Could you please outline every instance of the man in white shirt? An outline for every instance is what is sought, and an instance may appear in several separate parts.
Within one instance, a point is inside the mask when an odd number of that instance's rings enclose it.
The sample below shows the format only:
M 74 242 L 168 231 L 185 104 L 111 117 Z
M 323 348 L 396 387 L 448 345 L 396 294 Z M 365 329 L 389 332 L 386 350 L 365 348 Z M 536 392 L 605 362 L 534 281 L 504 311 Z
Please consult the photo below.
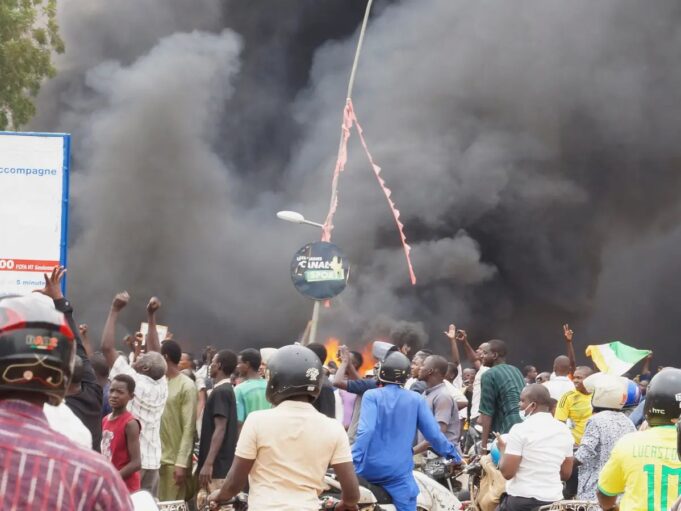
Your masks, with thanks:
M 110 377 L 112 378 L 118 374 L 127 374 L 136 381 L 134 397 L 128 404 L 128 409 L 141 423 L 140 446 L 142 467 L 141 474 L 141 488 L 148 491 L 156 498 L 159 482 L 159 471 L 161 464 L 160 424 L 168 394 L 168 387 L 165 375 L 167 368 L 166 362 L 160 352 L 160 344 L 157 333 L 155 312 L 160 308 L 160 302 L 156 297 L 152 298 L 147 306 L 149 329 L 147 337 L 147 352 L 139 357 L 131 367 L 115 349 L 115 327 L 119 313 L 128 304 L 129 296 L 126 291 L 115 296 L 102 335 L 101 350 L 111 368 Z
M 526 387 L 520 395 L 520 414 L 526 419 L 512 427 L 505 441 L 499 437 L 497 441 L 502 454 L 499 469 L 507 482 L 506 491 L 507 495 L 498 507 L 498 511 L 530 511 L 540 506 L 549 504 L 562 499 L 562 482 L 571 476 L 573 464 L 573 438 L 567 426 L 553 417 L 550 412 L 551 399 L 547 388 L 540 384 L 533 384 Z
M 553 371 L 549 381 L 542 384 L 548 389 L 548 390 L 554 405 L 559 401 L 565 393 L 575 390 L 575 386 L 569 377 L 571 370 L 570 359 L 564 355 L 560 355 L 554 360 Z

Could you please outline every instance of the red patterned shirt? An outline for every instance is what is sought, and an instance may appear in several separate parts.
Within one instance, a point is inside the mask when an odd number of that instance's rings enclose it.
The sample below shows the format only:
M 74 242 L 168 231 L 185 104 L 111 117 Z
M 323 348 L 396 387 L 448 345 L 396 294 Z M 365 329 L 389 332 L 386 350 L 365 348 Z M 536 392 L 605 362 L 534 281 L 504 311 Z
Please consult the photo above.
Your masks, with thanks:
M 3 399 L 0 403 L 0 508 L 4 511 L 26 510 L 39 511 L 129 511 L 133 509 L 127 489 L 118 473 L 108 461 L 98 453 L 83 448 L 50 428 L 41 408 L 24 401 Z

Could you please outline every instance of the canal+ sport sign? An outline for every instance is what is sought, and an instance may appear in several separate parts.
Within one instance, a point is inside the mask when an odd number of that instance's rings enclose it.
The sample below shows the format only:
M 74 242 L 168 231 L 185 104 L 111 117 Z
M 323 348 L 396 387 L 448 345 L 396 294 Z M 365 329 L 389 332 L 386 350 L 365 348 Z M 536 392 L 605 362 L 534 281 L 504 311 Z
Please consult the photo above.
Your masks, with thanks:
M 291 278 L 296 289 L 303 295 L 316 300 L 324 300 L 332 298 L 341 293 L 346 287 L 349 271 L 349 265 L 346 258 L 337 246 L 331 243 L 321 241 L 307 244 L 295 254 L 291 263 Z

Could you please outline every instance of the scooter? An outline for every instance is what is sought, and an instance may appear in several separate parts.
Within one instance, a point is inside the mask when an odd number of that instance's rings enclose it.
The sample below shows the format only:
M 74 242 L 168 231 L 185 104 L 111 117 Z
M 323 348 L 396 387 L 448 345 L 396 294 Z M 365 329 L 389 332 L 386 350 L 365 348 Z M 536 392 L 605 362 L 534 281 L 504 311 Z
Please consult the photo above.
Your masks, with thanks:
M 417 498 L 417 511 L 460 511 L 462 507 L 461 502 L 446 488 L 421 472 L 414 471 L 413 475 L 419 488 L 419 494 Z M 370 483 L 360 478 L 360 497 L 358 505 L 360 511 L 397 511 L 389 494 L 381 487 Z M 326 487 L 321 496 L 322 509 L 332 509 L 333 504 L 339 501 L 341 490 L 340 484 L 336 479 L 333 473 L 329 471 L 324 480 Z

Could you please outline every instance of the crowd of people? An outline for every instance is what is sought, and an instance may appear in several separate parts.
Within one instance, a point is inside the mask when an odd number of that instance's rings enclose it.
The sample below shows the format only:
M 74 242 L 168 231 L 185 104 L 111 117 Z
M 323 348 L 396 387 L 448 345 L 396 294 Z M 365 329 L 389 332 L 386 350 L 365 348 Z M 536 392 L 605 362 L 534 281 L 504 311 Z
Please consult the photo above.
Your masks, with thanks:
M 131 494 L 144 489 L 160 502 L 179 501 L 194 509 L 228 501 L 247 489 L 249 510 L 317 510 L 326 472 L 331 467 L 341 488 L 337 511 L 357 510 L 360 483 L 383 487 L 399 511 L 415 511 L 419 489 L 412 470 L 436 455 L 456 466 L 483 456 L 493 461 L 493 470 L 506 481 L 492 500 L 499 511 L 524 511 L 565 499 L 598 502 L 603 510 L 668 511 L 681 493 L 681 452 L 677 452 L 677 424 L 681 410 L 681 369 L 663 368 L 652 374 L 650 356 L 632 379 L 597 372 L 589 365 L 577 365 L 571 328 L 563 326 L 566 351 L 555 359 L 552 371 L 540 372 L 534 365 L 520 369 L 507 363 L 508 346 L 496 338 L 473 348 L 465 331 L 450 325 L 434 352 L 415 342 L 374 341 L 375 368 L 360 375 L 364 356 L 343 346 L 334 354 L 318 343 L 236 351 L 206 346 L 199 361 L 170 335 L 160 340 L 156 324 L 161 301 L 152 296 L 146 308 L 148 331 L 117 342 L 116 326 L 131 297 L 123 291 L 114 297 L 97 347 L 86 324 L 77 325 L 72 304 L 62 295 L 63 268 L 55 268 L 37 294 L 0 298 L 0 508 L 4 510 L 132 510 Z

